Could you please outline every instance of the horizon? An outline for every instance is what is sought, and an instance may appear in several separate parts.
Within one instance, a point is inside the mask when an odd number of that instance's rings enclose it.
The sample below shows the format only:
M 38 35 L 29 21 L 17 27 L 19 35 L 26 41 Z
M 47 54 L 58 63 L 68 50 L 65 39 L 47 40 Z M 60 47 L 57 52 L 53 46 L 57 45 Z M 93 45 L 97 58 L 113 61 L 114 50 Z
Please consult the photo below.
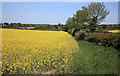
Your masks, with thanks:
M 59 23 L 61 24 L 65 24 L 65 23 L 69 17 L 71 17 L 77 12 L 75 11 L 81 10 L 82 6 L 85 5 L 83 6 L 87 6 L 92 2 L 2 2 L 2 23 L 6 22 L 9 23 L 14 23 L 31 24 L 46 24 L 55 25 Z M 101 24 L 118 24 L 118 2 L 104 2 L 104 4 L 106 7 L 110 12 L 110 13 Z
M 57 25 L 60 23 L 56 24 L 45 24 L 39 23 L 41 24 L 34 24 L 37 25 Z M 101 25 L 120 25 L 118 24 L 113 24 L 115 23 L 111 24 L 107 23 L 109 24 L 98 24 Z M 9 22 L 1 22 L 3 23 L 7 23 Z M 28 24 L 26 23 L 20 23 L 23 24 Z M 61 24 L 60 22 L 61 25 L 65 25 L 66 24 Z M 35 25 L 32 23 L 31 23 L 31 24 Z M 19 23 L 21 22 L 16 22 Z M 9 24 L 10 24 L 11 23 L 9 23 Z

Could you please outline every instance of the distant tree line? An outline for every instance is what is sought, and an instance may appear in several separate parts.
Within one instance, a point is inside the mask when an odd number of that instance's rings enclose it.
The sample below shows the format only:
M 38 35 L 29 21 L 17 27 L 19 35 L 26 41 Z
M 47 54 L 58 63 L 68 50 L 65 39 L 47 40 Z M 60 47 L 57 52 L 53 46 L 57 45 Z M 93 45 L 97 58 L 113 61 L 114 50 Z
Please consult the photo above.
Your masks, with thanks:
M 16 23 L 9 23 L 5 22 L 3 23 L 2 24 L 2 28 L 10 28 L 19 29 L 21 27 L 34 27 L 34 24 L 28 24 Z
M 57 25 L 43 24 L 29 24 L 15 23 L 11 23 L 3 22 L 5 23 L 1 23 L 2 27 L 2 28 L 6 28 L 19 29 L 27 29 L 27 27 L 34 27 L 33 31 L 34 30 L 54 30 L 58 31 L 62 30 L 64 25 L 59 23 Z
M 67 32 L 70 28 L 75 28 L 71 26 L 67 27 L 67 24 L 64 25 L 59 23 L 58 25 L 42 24 L 29 24 L 15 23 L 11 23 L 3 22 L 5 23 L 0 23 L 2 28 L 7 28 L 20 29 L 22 27 L 24 27 L 24 29 L 27 27 L 35 27 L 35 29 L 41 29 L 42 30 L 47 29 L 45 30 L 50 29 L 55 29 L 62 30 Z M 120 26 L 117 24 L 102 24 L 98 26 L 95 28 L 102 29 L 111 30 L 115 30 L 120 29 Z M 86 25 L 82 25 L 78 26 L 79 31 L 81 29 L 90 29 L 90 26 Z

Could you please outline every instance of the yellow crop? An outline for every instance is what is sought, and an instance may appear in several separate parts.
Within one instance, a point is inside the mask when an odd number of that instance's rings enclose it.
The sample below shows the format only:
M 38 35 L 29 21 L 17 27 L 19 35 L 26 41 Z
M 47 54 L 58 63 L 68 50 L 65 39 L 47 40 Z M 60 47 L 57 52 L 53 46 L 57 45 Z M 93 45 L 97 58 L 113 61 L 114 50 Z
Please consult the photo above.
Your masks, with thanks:
M 34 27 L 19 27 L 22 29 L 34 29 Z
M 120 33 L 120 30 L 109 30 L 108 32 L 116 33 Z
M 27 29 L 34 29 L 34 27 L 27 27 Z
M 7 29 L 2 29 L 2 73 L 30 73 L 37 69 L 38 73 L 41 69 L 41 71 L 46 70 L 55 69 L 59 70 L 64 68 L 64 70 L 68 70 L 71 65 L 72 58 L 72 53 L 78 50 L 79 49 L 76 40 L 72 38 L 72 36 L 65 32 L 61 31 L 43 31 L 29 30 L 25 30 Z

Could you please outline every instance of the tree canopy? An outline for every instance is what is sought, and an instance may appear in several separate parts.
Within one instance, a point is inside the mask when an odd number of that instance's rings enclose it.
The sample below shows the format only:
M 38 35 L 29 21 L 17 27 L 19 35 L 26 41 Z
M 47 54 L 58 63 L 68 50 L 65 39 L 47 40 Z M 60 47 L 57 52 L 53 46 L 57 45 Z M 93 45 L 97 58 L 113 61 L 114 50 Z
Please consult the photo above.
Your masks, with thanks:
M 72 18 L 68 18 L 67 22 L 66 23 L 67 26 L 76 27 L 77 26 L 84 25 L 88 25 L 95 26 L 101 23 L 106 17 L 109 13 L 109 10 L 105 8 L 105 6 L 103 2 L 102 3 L 98 2 L 99 3 L 94 3 L 92 2 L 91 4 L 86 7 L 84 6 L 83 5 L 82 10 L 80 10 L 76 11 L 76 15 L 75 13 L 74 16 Z

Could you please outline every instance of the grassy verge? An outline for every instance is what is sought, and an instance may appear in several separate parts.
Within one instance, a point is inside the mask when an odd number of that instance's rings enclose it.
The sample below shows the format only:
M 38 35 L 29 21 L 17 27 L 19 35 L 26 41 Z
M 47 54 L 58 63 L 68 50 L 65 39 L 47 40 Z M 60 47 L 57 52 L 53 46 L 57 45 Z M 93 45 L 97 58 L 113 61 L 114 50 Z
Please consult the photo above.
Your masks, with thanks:
M 77 52 L 76 52 L 73 54 L 74 58 L 73 65 L 72 69 L 73 73 L 80 74 L 118 74 L 118 52 L 113 48 L 108 48 L 96 45 L 92 43 L 89 43 L 85 41 L 78 41 L 79 46 L 80 50 Z

